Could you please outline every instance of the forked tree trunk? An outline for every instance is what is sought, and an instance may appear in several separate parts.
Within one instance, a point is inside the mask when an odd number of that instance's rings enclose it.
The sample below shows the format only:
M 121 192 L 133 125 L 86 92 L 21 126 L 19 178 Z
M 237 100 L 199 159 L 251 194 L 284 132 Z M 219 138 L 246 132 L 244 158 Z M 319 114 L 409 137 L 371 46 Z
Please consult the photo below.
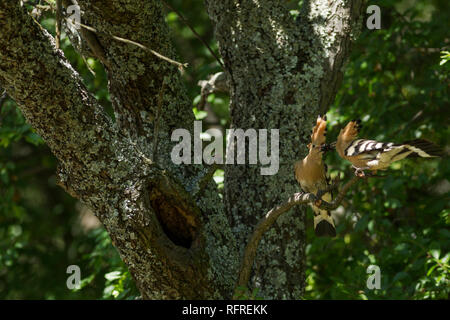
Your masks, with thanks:
M 292 17 L 280 1 L 210 1 L 206 0 L 208 12 L 216 27 L 216 35 L 230 80 L 232 127 L 280 129 L 280 166 L 278 174 L 271 176 L 260 176 L 259 166 L 227 166 L 225 171 L 226 191 L 225 203 L 226 213 L 231 219 L 231 226 L 242 254 L 247 237 L 263 213 L 299 190 L 294 178 L 293 163 L 305 154 L 312 124 L 317 115 L 325 112 L 332 101 L 342 78 L 342 66 L 349 52 L 350 35 L 358 29 L 357 23 L 362 7 L 362 1 L 324 1 L 305 1 L 296 20 Z M 283 215 L 264 237 L 255 260 L 254 275 L 251 281 L 253 286 L 261 286 L 263 297 L 298 299 L 302 295 L 305 281 L 305 209 L 297 206 L 292 213 Z
M 260 165 L 226 165 L 225 197 L 221 200 L 212 180 L 199 192 L 209 168 L 202 165 L 175 165 L 169 156 L 175 143 L 170 138 L 174 129 L 183 128 L 193 132 L 194 115 L 177 67 L 136 46 L 112 39 L 112 35 L 138 42 L 169 58 L 175 57 L 159 1 L 128 1 L 126 5 L 118 0 L 77 0 L 82 10 L 82 23 L 95 28 L 95 32 L 83 28 L 79 30 L 84 54 L 91 54 L 104 64 L 109 80 L 109 88 L 116 121 L 111 120 L 82 82 L 61 51 L 56 49 L 54 39 L 30 17 L 17 0 L 3 0 L 0 4 L 0 85 L 15 99 L 27 120 L 45 140 L 59 161 L 58 183 L 72 195 L 91 207 L 106 228 L 144 298 L 167 299 L 230 298 L 236 283 L 241 256 L 249 233 L 263 213 L 298 190 L 293 174 L 293 162 L 305 154 L 307 138 L 314 118 L 325 111 L 334 98 L 353 36 L 358 32 L 363 1 L 304 1 L 300 15 L 294 19 L 281 2 L 264 0 L 258 1 L 206 0 L 206 8 L 214 24 L 229 83 L 231 99 L 232 128 L 279 129 L 280 143 L 280 166 L 277 175 L 266 176 L 260 175 Z M 298 298 L 303 294 L 305 263 L 305 210 L 296 209 L 283 217 L 265 236 L 258 253 L 250 286 L 262 288 L 260 294 L 267 298 Z M 76 1 L 63 1 L 65 8 Z

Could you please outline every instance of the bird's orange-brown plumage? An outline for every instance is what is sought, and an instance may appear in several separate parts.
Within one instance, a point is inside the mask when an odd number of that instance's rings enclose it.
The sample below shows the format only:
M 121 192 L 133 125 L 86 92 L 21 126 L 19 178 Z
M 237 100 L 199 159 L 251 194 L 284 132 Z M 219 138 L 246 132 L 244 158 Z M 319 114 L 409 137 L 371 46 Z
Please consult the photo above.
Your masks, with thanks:
M 329 183 L 326 173 L 326 167 L 322 158 L 322 146 L 326 141 L 326 119 L 319 116 L 312 131 L 311 137 L 311 141 L 308 145 L 309 151 L 308 155 L 303 159 L 296 162 L 294 166 L 295 172 L 295 177 L 302 189 L 306 192 L 317 194 L 318 190 L 324 190 L 328 187 Z M 311 205 L 315 214 L 314 225 L 316 235 L 321 236 L 335 236 L 335 226 L 330 212 L 326 210 L 323 210 L 314 205 Z M 321 197 L 326 201 L 331 202 L 332 200 L 332 195 L 328 192 Z
M 373 171 L 387 169 L 391 163 L 409 157 L 423 157 L 425 158 L 438 157 L 443 154 L 442 149 L 427 140 L 421 139 L 410 140 L 399 144 L 381 142 L 373 140 L 363 139 L 357 139 L 361 125 L 360 120 L 352 120 L 342 129 L 341 129 L 336 142 L 336 150 L 341 157 L 351 162 L 356 171 L 355 173 L 364 175 L 363 169 Z
M 336 150 L 341 157 L 347 160 L 347 156 L 345 155 L 345 151 L 350 144 L 351 143 L 357 138 L 359 131 L 361 127 L 360 122 L 359 120 L 352 120 L 342 129 L 340 131 L 336 144 Z

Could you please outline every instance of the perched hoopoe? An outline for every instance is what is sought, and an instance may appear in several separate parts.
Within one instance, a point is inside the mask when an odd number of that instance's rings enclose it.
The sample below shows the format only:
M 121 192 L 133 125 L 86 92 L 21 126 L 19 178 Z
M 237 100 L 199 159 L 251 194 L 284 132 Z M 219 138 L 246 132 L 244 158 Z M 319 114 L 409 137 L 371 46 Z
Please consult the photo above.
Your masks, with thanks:
M 372 140 L 360 139 L 356 139 L 361 125 L 359 120 L 353 120 L 348 123 L 345 128 L 341 129 L 336 142 L 336 149 L 340 157 L 351 162 L 354 168 L 356 169 L 355 174 L 360 176 L 364 176 L 364 170 L 374 171 L 387 169 L 391 163 L 409 157 L 425 157 L 425 158 L 442 156 L 443 152 L 438 146 L 426 140 L 418 139 L 404 142 L 399 144 L 392 143 L 385 143 Z
M 325 190 L 329 185 L 329 180 L 326 174 L 327 169 L 322 159 L 322 146 L 325 142 L 326 126 L 326 117 L 322 118 L 319 116 L 312 132 L 310 145 L 308 143 L 309 152 L 307 156 L 302 160 L 297 161 L 294 166 L 295 168 L 295 177 L 301 187 L 305 192 L 317 194 L 319 190 Z M 335 224 L 330 212 L 326 210 L 320 209 L 314 204 L 310 204 L 315 214 L 314 221 L 314 228 L 316 236 L 336 236 Z M 325 201 L 330 202 L 332 201 L 332 196 L 331 192 L 327 192 L 322 197 Z

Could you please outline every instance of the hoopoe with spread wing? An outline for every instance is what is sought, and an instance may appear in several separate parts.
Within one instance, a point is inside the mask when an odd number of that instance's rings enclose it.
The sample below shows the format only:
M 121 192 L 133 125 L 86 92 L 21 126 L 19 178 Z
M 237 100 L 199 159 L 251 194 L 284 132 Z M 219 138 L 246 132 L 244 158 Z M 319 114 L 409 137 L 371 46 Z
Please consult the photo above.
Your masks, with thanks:
M 309 152 L 307 156 L 302 160 L 297 161 L 294 166 L 295 170 L 295 177 L 304 192 L 317 194 L 319 190 L 324 190 L 328 187 L 330 183 L 326 173 L 327 169 L 322 158 L 322 145 L 325 144 L 326 126 L 326 117 L 322 118 L 319 116 L 313 129 L 311 137 L 311 143 L 308 144 Z M 335 225 L 332 217 L 329 211 L 318 208 L 315 204 L 310 204 L 314 212 L 314 228 L 316 236 L 327 236 L 336 237 L 336 232 Z M 330 203 L 332 200 L 332 196 L 331 192 L 327 192 L 321 198 Z
M 430 158 L 433 157 L 439 157 L 443 155 L 443 151 L 436 145 L 426 140 L 418 139 L 404 142 L 399 144 L 379 142 L 374 140 L 358 139 L 357 138 L 361 125 L 360 120 L 351 120 L 344 128 L 340 130 L 335 147 L 340 157 L 351 162 L 354 168 L 356 169 L 355 174 L 359 176 L 364 176 L 364 170 L 374 171 L 387 169 L 391 163 L 405 158 L 418 157 Z

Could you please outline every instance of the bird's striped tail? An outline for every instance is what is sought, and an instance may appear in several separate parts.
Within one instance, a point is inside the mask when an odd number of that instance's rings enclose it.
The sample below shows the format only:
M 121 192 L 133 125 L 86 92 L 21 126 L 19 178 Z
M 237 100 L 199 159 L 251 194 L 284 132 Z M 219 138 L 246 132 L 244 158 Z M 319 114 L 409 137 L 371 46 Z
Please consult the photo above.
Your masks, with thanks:
M 426 157 L 424 158 L 433 157 L 442 157 L 444 153 L 442 149 L 438 146 L 431 142 L 423 139 L 414 139 L 416 140 L 404 141 L 401 145 L 413 152 L 408 155 L 408 158 L 421 157 Z
M 315 235 L 319 237 L 323 236 L 326 237 L 335 237 L 336 235 L 336 230 L 334 222 L 330 212 L 324 210 L 320 210 L 320 214 L 314 216 L 314 225 Z

